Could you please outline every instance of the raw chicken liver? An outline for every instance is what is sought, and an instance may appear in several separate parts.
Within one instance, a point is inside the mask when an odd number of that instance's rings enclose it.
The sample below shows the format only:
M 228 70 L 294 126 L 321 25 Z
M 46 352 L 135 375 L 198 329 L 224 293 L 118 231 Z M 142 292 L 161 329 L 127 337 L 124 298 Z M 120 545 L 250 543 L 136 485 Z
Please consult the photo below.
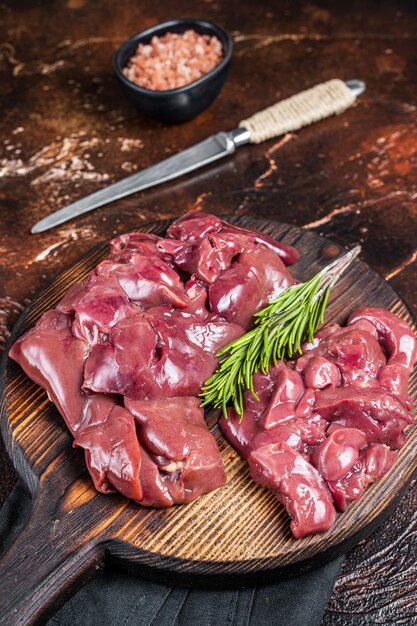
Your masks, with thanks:
M 202 321 L 195 315 L 166 307 L 154 308 L 123 320 L 112 328 L 108 341 L 93 346 L 85 364 L 84 388 L 94 392 L 115 393 L 134 399 L 153 399 L 180 396 L 198 395 L 203 383 L 212 373 L 217 365 L 216 352 L 243 332 L 240 326 L 219 321 Z
M 157 483 L 164 488 L 165 497 L 169 500 L 168 504 L 190 502 L 202 494 L 217 488 L 226 482 L 226 477 L 217 446 L 205 423 L 204 414 L 197 397 L 182 397 L 147 401 L 136 401 L 125 399 L 125 405 L 134 417 L 138 426 L 138 437 L 141 448 L 147 451 L 149 467 L 153 463 L 153 474 L 157 479 Z M 142 503 L 152 507 L 159 504 L 153 500 L 154 489 L 150 488 Z
M 169 227 L 167 239 L 144 233 L 129 233 L 114 239 L 110 245 L 110 256 L 96 267 L 84 281 L 70 288 L 55 310 L 46 312 L 35 326 L 15 343 L 9 353 L 33 380 L 45 389 L 63 417 L 74 438 L 74 446 L 84 449 L 86 464 L 96 488 L 103 493 L 116 491 L 146 506 L 163 507 L 190 502 L 202 494 L 222 486 L 226 480 L 222 460 L 215 441 L 207 427 L 197 396 L 203 383 L 217 367 L 216 352 L 242 333 L 255 309 L 261 307 L 281 289 L 293 282 L 285 266 L 298 259 L 297 251 L 253 231 L 229 226 L 213 215 L 194 212 Z M 221 291 L 240 292 L 233 312 L 221 306 Z M 240 271 L 231 276 L 229 270 L 236 265 Z M 248 274 L 248 282 L 241 287 L 238 283 Z M 221 289 L 210 294 L 219 280 Z
M 407 394 L 408 379 L 417 357 L 417 343 L 409 326 L 390 312 L 368 307 L 353 312 L 345 329 L 335 324 L 318 332 L 313 343 L 304 345 L 302 357 L 270 367 L 267 374 L 254 374 L 254 389 L 259 401 L 247 390 L 244 395 L 245 408 L 242 421 L 231 408 L 228 418 L 220 421 L 221 429 L 228 440 L 248 462 L 251 474 L 258 483 L 273 491 L 292 517 L 291 527 L 295 538 L 328 530 L 334 522 L 335 510 L 345 511 L 350 502 L 358 499 L 368 485 L 382 477 L 394 463 L 397 451 L 405 442 L 404 428 L 412 422 L 410 399 Z

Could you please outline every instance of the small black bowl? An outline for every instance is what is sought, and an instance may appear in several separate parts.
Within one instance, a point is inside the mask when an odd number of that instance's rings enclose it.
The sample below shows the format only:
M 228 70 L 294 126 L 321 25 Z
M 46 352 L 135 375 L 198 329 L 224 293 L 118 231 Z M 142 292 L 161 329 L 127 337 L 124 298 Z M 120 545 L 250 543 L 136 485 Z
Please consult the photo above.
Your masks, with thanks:
M 199 114 L 211 104 L 219 93 L 225 81 L 229 69 L 233 46 L 231 38 L 222 28 L 211 22 L 195 19 L 177 19 L 160 24 L 135 35 L 125 42 L 116 52 L 113 58 L 113 66 L 123 91 L 128 98 L 140 111 L 149 116 L 164 122 L 173 123 L 179 123 L 187 121 Z M 190 28 L 200 34 L 214 35 L 221 41 L 223 50 L 223 58 L 217 66 L 199 79 L 180 88 L 161 91 L 151 90 L 137 86 L 125 77 L 122 70 L 126 66 L 128 61 L 134 54 L 139 43 L 149 43 L 153 36 L 162 36 L 168 32 L 177 33 L 182 33 Z

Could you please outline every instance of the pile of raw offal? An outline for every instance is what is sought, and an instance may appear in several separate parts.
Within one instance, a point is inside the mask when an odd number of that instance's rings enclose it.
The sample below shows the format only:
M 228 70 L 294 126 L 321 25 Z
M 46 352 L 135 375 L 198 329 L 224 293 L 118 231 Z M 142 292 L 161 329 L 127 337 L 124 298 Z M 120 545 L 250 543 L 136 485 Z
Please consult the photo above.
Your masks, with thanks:
M 299 259 L 296 250 L 255 231 L 238 228 L 205 213 L 192 213 L 172 224 L 164 238 L 142 233 L 125 234 L 110 243 L 110 257 L 98 265 L 85 281 L 70 288 L 56 309 L 45 313 L 36 326 L 16 342 L 9 353 L 33 380 L 47 390 L 74 437 L 74 446 L 84 448 L 86 463 L 97 489 L 104 493 L 118 491 L 146 506 L 165 507 L 191 500 L 226 483 L 221 455 L 206 425 L 198 397 L 202 385 L 217 367 L 216 352 L 251 327 L 252 315 L 294 282 L 286 267 Z M 230 410 L 228 420 L 221 419 L 222 432 L 248 463 L 254 480 L 274 491 L 292 517 L 291 529 L 296 537 L 328 530 L 335 520 L 335 507 L 343 512 L 349 502 L 360 497 L 367 485 L 381 477 L 393 464 L 397 450 L 405 441 L 403 430 L 411 422 L 408 378 L 416 357 L 416 342 L 409 326 L 389 312 L 365 307 L 352 314 L 345 329 L 334 325 L 320 331 L 298 359 L 271 367 L 268 374 L 255 374 L 257 401 L 249 391 L 245 395 L 245 409 L 242 421 Z
M 165 507 L 194 500 L 201 494 L 222 486 L 226 481 L 221 455 L 205 421 L 198 397 L 202 385 L 217 367 L 216 352 L 244 332 L 250 323 L 253 312 L 294 282 L 285 266 L 299 259 L 296 251 L 261 234 L 229 225 L 214 216 L 199 213 L 187 216 L 171 225 L 165 238 L 143 233 L 125 234 L 110 243 L 110 257 L 99 264 L 82 283 L 72 286 L 56 308 L 45 313 L 34 328 L 16 342 L 9 352 L 31 379 L 44 388 L 64 419 L 74 438 L 74 446 L 84 448 L 87 466 L 96 488 L 103 493 L 118 491 L 146 506 Z
M 344 512 L 349 503 L 360 498 L 366 487 L 383 476 L 395 462 L 396 452 L 405 442 L 404 428 L 413 421 L 410 412 L 413 403 L 408 395 L 408 380 L 417 356 L 416 340 L 408 324 L 383 309 L 364 307 L 352 313 L 345 328 L 336 324 L 326 327 L 317 333 L 313 343 L 304 345 L 302 355 L 297 359 L 271 366 L 267 374 L 254 374 L 254 389 L 259 401 L 249 392 L 245 391 L 245 408 L 242 420 L 230 409 L 228 419 L 221 419 L 221 429 L 228 440 L 248 462 L 251 474 L 255 481 L 273 491 L 292 517 L 291 530 L 296 538 L 328 530 L 335 521 L 335 508 Z

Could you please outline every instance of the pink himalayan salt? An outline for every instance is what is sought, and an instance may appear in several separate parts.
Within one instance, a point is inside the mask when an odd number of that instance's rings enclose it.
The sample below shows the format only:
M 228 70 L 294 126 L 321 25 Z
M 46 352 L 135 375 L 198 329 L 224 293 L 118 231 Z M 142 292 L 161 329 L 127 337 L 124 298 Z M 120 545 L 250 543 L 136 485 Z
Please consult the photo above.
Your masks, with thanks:
M 124 75 L 131 81 L 141 87 L 152 90 L 166 90 L 178 88 L 195 81 L 218 65 L 223 55 L 221 43 L 217 37 L 199 34 L 192 30 L 188 30 L 181 34 L 167 33 L 163 37 L 154 36 L 148 44 L 139 44 L 134 55 L 129 60 L 127 65 L 123 70 Z

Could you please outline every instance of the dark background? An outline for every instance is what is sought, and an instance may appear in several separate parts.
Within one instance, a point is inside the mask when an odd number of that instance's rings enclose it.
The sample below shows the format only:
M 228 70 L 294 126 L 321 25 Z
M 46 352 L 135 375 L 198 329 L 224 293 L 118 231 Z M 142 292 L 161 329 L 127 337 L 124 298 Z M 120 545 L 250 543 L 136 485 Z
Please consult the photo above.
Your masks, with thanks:
M 4 343 L 20 311 L 54 275 L 96 243 L 155 218 L 173 217 L 197 209 L 237 215 L 248 214 L 289 222 L 329 237 L 342 244 L 362 243 L 364 260 L 382 274 L 417 313 L 417 20 L 417 2 L 297 2 L 234 0 L 159 0 L 60 0 L 50 1 L 8 0 L 0 5 L 0 348 Z M 131 34 L 168 19 L 187 16 L 213 19 L 233 35 L 235 48 L 230 76 L 218 100 L 209 110 L 185 125 L 167 127 L 141 117 L 121 95 L 112 72 L 111 57 L 117 46 Z M 190 177 L 113 204 L 41 235 L 29 235 L 30 226 L 53 210 L 201 140 L 215 131 L 232 129 L 242 119 L 280 99 L 333 77 L 365 79 L 368 91 L 349 112 L 278 140 L 240 149 L 232 159 Z M 324 620 L 325 625 L 415 624 L 417 500 L 417 489 L 410 489 L 384 526 L 349 555 L 331 597 Z M 17 478 L 0 443 L 0 504 Z

